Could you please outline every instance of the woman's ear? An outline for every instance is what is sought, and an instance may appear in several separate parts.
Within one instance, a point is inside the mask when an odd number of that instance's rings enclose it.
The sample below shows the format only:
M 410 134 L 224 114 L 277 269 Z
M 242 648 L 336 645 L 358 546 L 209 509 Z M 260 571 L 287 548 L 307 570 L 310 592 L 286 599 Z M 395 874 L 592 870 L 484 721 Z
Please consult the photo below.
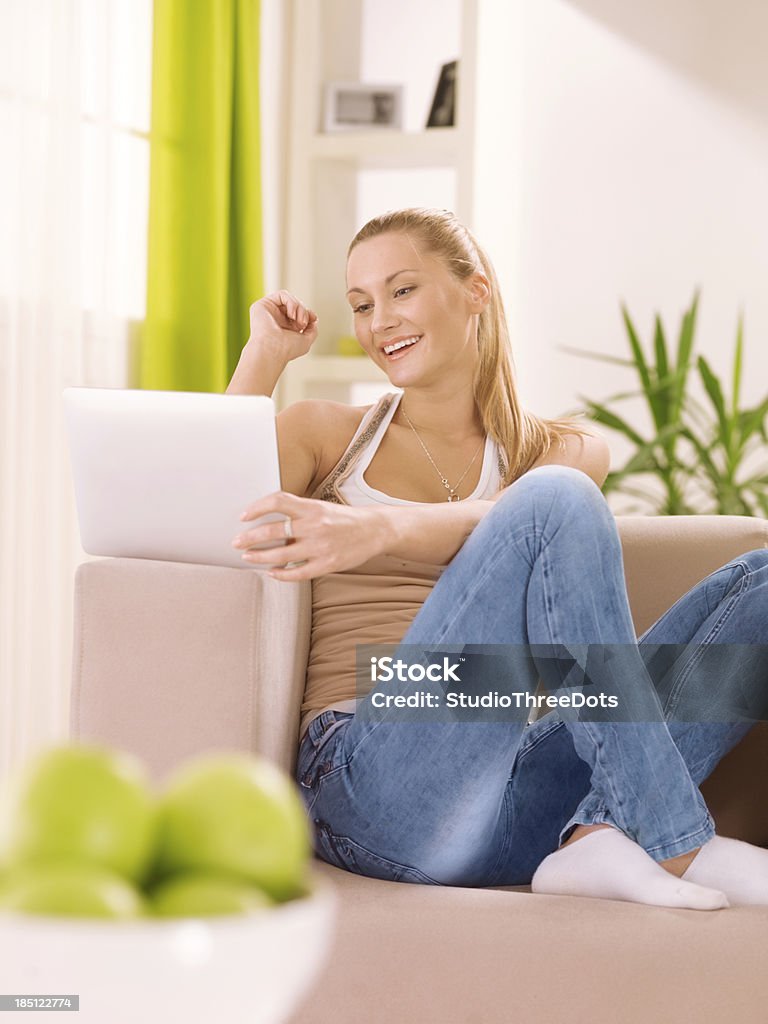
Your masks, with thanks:
M 491 295 L 491 289 L 489 280 L 484 274 L 478 271 L 472 274 L 467 282 L 468 288 L 468 293 L 473 307 L 471 312 L 478 313 L 483 311 L 490 301 Z

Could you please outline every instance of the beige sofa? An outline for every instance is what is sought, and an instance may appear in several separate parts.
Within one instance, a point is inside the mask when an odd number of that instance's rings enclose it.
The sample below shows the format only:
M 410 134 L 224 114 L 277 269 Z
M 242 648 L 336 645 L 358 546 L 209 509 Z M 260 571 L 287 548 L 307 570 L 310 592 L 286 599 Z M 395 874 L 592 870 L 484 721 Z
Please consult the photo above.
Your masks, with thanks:
M 645 907 L 618 902 L 534 895 L 524 890 L 433 887 L 367 879 L 318 862 L 320 870 L 336 885 L 340 898 L 339 924 L 327 971 L 291 1024 L 498 1024 L 565 1021 L 604 1024 L 768 1021 L 768 907 L 743 907 L 712 913 Z M 83 564 L 77 572 L 75 639 L 71 720 L 72 738 L 106 742 L 141 755 L 159 780 L 179 760 L 207 749 L 231 748 L 261 752 L 291 772 L 293 768 L 311 615 L 309 584 L 282 584 L 254 571 L 133 559 L 106 559 Z M 638 635 L 695 582 L 740 553 L 767 545 L 766 523 L 755 518 L 725 517 L 619 517 L 629 594 Z M 722 833 L 768 846 L 768 731 L 761 723 L 721 764 L 703 788 Z

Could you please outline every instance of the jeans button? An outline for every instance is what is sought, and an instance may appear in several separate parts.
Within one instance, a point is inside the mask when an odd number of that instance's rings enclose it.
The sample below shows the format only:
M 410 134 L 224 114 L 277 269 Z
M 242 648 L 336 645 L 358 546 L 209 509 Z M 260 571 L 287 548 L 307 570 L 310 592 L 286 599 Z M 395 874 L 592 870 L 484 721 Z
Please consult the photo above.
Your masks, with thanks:
M 325 775 L 330 771 L 332 766 L 330 762 L 326 762 L 322 764 L 320 770 L 320 774 Z

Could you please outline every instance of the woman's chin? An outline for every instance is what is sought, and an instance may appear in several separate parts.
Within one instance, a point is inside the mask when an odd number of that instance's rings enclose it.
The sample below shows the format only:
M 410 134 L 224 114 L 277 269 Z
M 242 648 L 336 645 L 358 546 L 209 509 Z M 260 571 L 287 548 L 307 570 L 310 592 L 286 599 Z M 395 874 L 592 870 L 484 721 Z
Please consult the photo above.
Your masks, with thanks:
M 419 361 L 406 357 L 404 358 L 390 361 L 385 364 L 383 368 L 390 381 L 397 386 L 402 387 L 407 383 L 409 384 L 416 383 L 421 375 Z

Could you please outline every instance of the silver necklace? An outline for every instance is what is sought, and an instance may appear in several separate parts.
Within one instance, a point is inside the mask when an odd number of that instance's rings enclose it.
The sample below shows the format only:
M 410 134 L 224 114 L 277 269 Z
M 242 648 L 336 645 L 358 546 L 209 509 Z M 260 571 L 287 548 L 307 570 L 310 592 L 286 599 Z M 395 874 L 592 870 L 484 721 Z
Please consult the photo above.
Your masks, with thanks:
M 470 462 L 455 485 L 451 486 L 449 482 L 440 470 L 412 422 L 410 420 L 401 404 L 400 408 L 408 424 L 414 433 L 429 460 L 437 472 L 443 486 L 448 492 L 448 501 L 453 502 L 461 500 L 457 492 L 460 485 L 474 463 L 485 443 L 485 439 L 482 440 L 479 447 L 475 452 Z

